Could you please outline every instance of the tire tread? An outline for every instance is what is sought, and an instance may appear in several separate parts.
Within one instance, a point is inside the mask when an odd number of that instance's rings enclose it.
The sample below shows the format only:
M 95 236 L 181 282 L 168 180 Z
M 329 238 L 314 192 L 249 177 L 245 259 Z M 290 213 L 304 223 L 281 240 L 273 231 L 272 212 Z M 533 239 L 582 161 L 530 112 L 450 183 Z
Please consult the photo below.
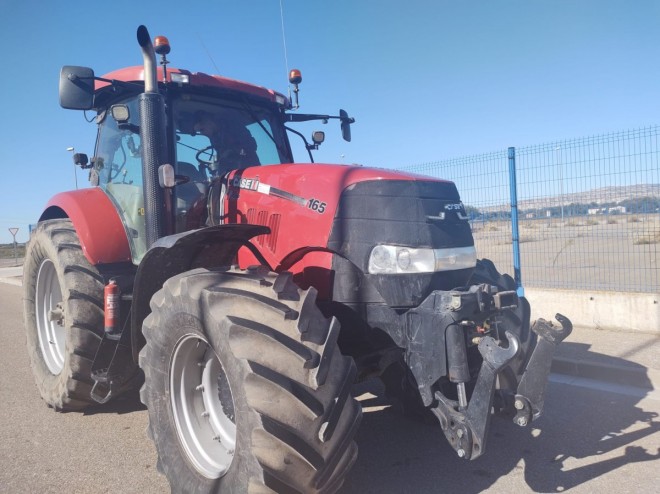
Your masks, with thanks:
M 167 321 L 175 311 L 182 311 L 200 320 L 217 352 L 217 345 L 229 352 L 243 370 L 242 389 L 249 410 L 243 419 L 250 422 L 251 452 L 260 468 L 252 468 L 242 487 L 234 485 L 229 489 L 254 493 L 270 492 L 315 494 L 336 492 L 341 486 L 357 455 L 357 446 L 354 441 L 361 418 L 361 409 L 350 393 L 356 373 L 353 361 L 339 352 L 337 342 L 340 327 L 336 319 L 326 319 L 316 307 L 316 290 L 297 290 L 298 296 L 293 295 L 287 278 L 277 279 L 277 274 L 254 270 L 250 272 L 196 269 L 176 276 L 167 281 L 151 302 L 152 312 L 144 321 L 143 332 L 148 344 L 140 351 L 140 363 L 145 373 L 145 383 L 140 393 L 141 399 L 151 410 L 150 401 L 157 399 L 157 392 L 150 389 L 150 382 L 164 371 L 155 369 L 159 364 L 158 348 L 167 348 Z M 180 479 L 182 472 L 169 467 L 170 457 L 159 450 L 159 460 L 174 492 L 179 492 L 178 485 L 191 486 Z M 162 426 L 153 421 L 150 412 L 149 429 L 158 447 Z M 322 441 L 319 431 L 324 423 L 327 433 Z

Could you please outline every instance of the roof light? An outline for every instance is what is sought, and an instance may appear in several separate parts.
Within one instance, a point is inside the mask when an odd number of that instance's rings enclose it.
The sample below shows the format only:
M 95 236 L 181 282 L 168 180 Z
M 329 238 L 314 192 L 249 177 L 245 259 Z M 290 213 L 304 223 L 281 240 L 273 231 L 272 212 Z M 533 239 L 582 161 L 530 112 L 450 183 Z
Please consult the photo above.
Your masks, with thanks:
M 169 73 L 170 77 L 170 78 L 173 83 L 183 84 L 187 84 L 190 82 L 189 79 L 189 75 L 180 73 L 171 72 Z
M 291 69 L 289 73 L 289 82 L 296 85 L 301 83 L 302 82 L 302 78 L 301 71 L 297 69 Z
M 124 104 L 119 104 L 117 105 L 113 105 L 110 109 L 113 118 L 116 122 L 121 123 L 125 123 L 129 121 L 130 115 L 128 106 Z
M 171 48 L 167 37 L 163 36 L 156 36 L 154 40 L 154 44 L 155 52 L 160 55 L 166 55 L 170 53 Z
M 298 86 L 302 81 L 302 76 L 300 70 L 296 69 L 292 69 L 289 73 L 289 82 L 294 86 L 293 90 L 294 94 L 295 104 L 291 104 L 290 109 L 299 109 L 298 96 L 299 90 Z
M 317 146 L 324 142 L 325 138 L 325 133 L 322 131 L 314 131 L 312 134 L 312 140 Z

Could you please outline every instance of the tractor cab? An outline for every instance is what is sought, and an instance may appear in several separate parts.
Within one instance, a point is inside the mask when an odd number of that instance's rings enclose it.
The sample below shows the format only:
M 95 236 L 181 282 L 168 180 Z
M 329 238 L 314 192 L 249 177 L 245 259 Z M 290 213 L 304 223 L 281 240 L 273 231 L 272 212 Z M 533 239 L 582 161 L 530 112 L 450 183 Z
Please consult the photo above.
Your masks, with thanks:
M 314 161 L 311 152 L 324 141 L 324 132 L 314 132 L 311 145 L 299 132 L 285 126 L 287 122 L 340 120 L 343 139 L 350 141 L 350 125 L 354 120 L 342 109 L 338 116 L 291 113 L 286 111 L 298 108 L 298 87 L 303 78 L 299 70 L 292 70 L 288 81 L 294 86 L 295 106 L 283 95 L 266 88 L 228 78 L 168 67 L 170 47 L 167 37 L 157 36 L 154 43 L 155 53 L 160 55 L 161 72 L 156 70 L 155 60 L 145 60 L 152 68 L 148 71 L 142 66 L 124 68 L 97 78 L 89 67 L 63 66 L 60 76 L 60 105 L 65 109 L 96 110 L 99 129 L 94 157 L 84 167 L 91 168 L 90 177 L 92 185 L 98 185 L 113 202 L 125 227 L 133 263 L 137 265 L 153 242 L 164 236 L 208 226 L 207 218 L 213 211 L 209 199 L 222 205 L 222 195 L 228 190 L 220 183 L 233 171 L 259 166 L 292 163 L 293 157 L 286 130 L 301 137 L 309 154 L 310 162 Z M 140 101 L 144 93 L 160 101 L 142 107 Z M 212 187 L 218 187 L 217 194 L 209 194 Z M 148 133 L 149 143 L 143 144 Z
M 242 100 L 230 95 L 215 95 L 212 88 L 193 88 L 177 86 L 166 91 L 167 151 L 167 162 L 174 166 L 175 184 L 165 207 L 169 207 L 173 216 L 173 234 L 205 226 L 209 188 L 222 181 L 231 171 L 256 166 L 289 163 L 293 161 L 282 123 L 281 110 L 275 105 Z M 107 108 L 97 109 L 98 136 L 90 176 L 91 184 L 100 186 L 113 201 L 125 225 L 134 263 L 139 263 L 147 248 L 145 233 L 143 183 L 140 125 L 137 95 L 122 95 L 116 100 L 109 100 Z

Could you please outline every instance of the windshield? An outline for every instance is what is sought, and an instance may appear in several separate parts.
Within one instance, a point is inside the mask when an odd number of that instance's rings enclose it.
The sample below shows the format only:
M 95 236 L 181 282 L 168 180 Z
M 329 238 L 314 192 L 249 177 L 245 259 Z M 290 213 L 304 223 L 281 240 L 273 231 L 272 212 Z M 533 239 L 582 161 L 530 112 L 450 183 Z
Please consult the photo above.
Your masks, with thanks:
M 264 165 L 287 163 L 292 161 L 278 114 L 269 109 L 246 103 L 199 96 L 184 95 L 173 102 L 173 118 L 176 134 L 176 160 L 180 168 L 188 168 L 189 164 L 208 177 L 222 175 L 232 170 Z
M 292 160 L 280 116 L 274 109 L 250 104 L 245 101 L 230 100 L 187 94 L 172 98 L 172 120 L 175 132 L 176 174 L 184 181 L 175 187 L 175 230 L 179 232 L 202 227 L 206 212 L 211 179 L 225 176 L 229 171 L 257 166 L 288 163 Z

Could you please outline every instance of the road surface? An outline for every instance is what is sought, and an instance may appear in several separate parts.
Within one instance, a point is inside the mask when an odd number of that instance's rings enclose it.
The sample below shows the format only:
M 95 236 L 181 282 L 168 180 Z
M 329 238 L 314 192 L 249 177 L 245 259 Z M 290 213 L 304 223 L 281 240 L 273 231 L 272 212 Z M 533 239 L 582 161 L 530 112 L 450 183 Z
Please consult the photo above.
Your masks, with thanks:
M 639 494 L 657 492 L 659 478 L 660 456 L 660 403 L 655 392 L 631 390 L 626 394 L 566 385 L 554 381 L 549 386 L 545 415 L 530 429 L 522 429 L 500 418 L 493 421 L 486 454 L 472 463 L 458 459 L 446 443 L 439 427 L 414 423 L 364 401 L 366 411 L 357 440 L 360 451 L 359 459 L 341 492 L 346 494 L 383 493 L 433 493 L 444 492 L 479 493 L 571 492 L 576 493 L 610 492 Z M 0 351 L 0 493 L 168 493 L 167 481 L 155 471 L 156 453 L 146 436 L 147 412 L 135 396 L 83 413 L 60 414 L 48 409 L 38 396 L 28 364 L 21 311 L 21 287 L 0 283 L 0 332 L 3 342 Z

